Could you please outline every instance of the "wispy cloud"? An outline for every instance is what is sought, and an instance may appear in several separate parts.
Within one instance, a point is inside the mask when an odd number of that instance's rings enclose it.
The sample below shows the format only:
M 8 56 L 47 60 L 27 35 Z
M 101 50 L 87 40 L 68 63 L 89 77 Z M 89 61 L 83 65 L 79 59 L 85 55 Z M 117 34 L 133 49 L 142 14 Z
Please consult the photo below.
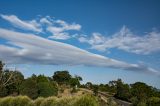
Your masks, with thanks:
M 50 35 L 49 34 L 48 38 L 53 39 L 59 39 L 64 40 L 68 39 L 72 37 L 72 33 L 71 35 L 68 31 L 79 31 L 81 29 L 81 25 L 74 23 L 72 23 L 70 24 L 62 20 L 52 18 L 49 16 L 39 18 L 32 20 L 22 20 L 17 17 L 18 16 L 12 15 L 2 15 L 1 13 L 0 17 L 6 20 L 12 24 L 16 27 L 21 29 L 26 30 L 32 31 L 40 33 L 48 33 L 49 31 Z
M 37 32 L 41 32 L 42 30 L 39 23 L 35 20 L 28 21 L 24 21 L 18 18 L 17 16 L 13 15 L 0 15 L 1 17 L 9 22 L 14 25 L 14 26 L 24 30 L 28 30 Z
M 144 35 L 139 36 L 130 31 L 127 27 L 123 26 L 121 30 L 118 32 L 117 32 L 111 36 L 107 37 L 105 37 L 100 34 L 96 34 L 94 33 L 91 38 L 84 37 L 80 37 L 79 40 L 81 42 L 90 44 L 92 49 L 95 49 L 101 51 L 107 51 L 112 48 L 115 48 L 129 52 L 139 54 L 148 54 L 160 51 L 160 32 L 154 31 L 147 33 Z
M 73 23 L 74 24 L 69 24 L 66 22 L 62 20 L 57 20 L 53 22 L 55 23 L 53 24 L 58 24 L 59 26 L 60 27 L 55 26 L 51 26 L 47 27 L 47 31 L 51 32 L 53 35 L 51 36 L 49 36 L 49 38 L 54 39 L 60 39 L 65 40 L 71 38 L 71 37 L 67 31 L 73 30 L 78 31 L 81 29 L 81 25 Z
M 29 34 L 17 32 L 5 29 L 0 28 L 0 38 L 6 39 L 11 46 L 7 46 L 6 44 L 1 44 L 0 47 L 0 59 L 1 59 L 13 64 L 18 63 L 20 64 L 25 63 L 30 64 L 28 63 L 41 64 L 61 65 L 79 65 L 92 66 L 105 67 L 109 67 L 119 69 L 128 70 L 138 72 L 146 72 L 154 74 L 158 74 L 160 73 L 156 70 L 152 68 L 135 64 L 131 64 L 121 61 L 106 57 L 96 54 L 94 54 L 84 50 L 68 44 L 62 43 L 56 41 L 52 41 L 33 34 Z

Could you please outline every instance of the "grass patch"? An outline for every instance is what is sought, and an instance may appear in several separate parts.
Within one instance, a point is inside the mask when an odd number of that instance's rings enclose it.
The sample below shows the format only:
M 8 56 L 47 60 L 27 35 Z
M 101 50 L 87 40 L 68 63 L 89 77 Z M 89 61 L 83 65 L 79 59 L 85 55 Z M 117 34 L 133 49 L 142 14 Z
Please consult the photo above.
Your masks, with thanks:
M 9 97 L 0 98 L 0 106 L 99 106 L 99 103 L 97 98 L 92 95 L 86 94 L 88 95 L 83 95 L 79 97 L 78 96 L 76 97 L 62 98 L 64 97 L 60 98 L 55 97 L 51 96 L 53 97 L 44 98 L 40 97 L 34 100 L 31 100 L 29 97 L 25 96 L 19 96 L 15 97 L 7 96 Z

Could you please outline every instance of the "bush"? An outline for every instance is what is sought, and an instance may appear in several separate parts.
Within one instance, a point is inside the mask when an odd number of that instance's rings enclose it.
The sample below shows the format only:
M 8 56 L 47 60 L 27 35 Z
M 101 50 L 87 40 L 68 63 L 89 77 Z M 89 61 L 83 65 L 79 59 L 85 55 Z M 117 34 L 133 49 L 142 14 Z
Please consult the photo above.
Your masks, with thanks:
M 29 98 L 30 97 L 24 96 L 10 97 L 0 98 L 0 106 L 99 106 L 98 99 L 95 97 L 91 95 L 84 95 L 80 97 L 61 98 L 51 97 L 45 98 L 41 98 L 43 97 L 38 98 L 35 100 L 34 101 Z
M 160 106 L 160 98 L 158 97 L 151 97 L 150 99 L 149 97 L 148 104 L 150 106 Z
M 148 105 L 144 102 L 140 102 L 136 105 L 139 106 L 146 106 Z
M 71 91 L 71 93 L 76 93 L 78 91 L 74 86 Z
M 9 95 L 9 97 L 1 98 L 0 101 L 0 106 L 31 106 L 32 100 L 26 96 L 10 97 Z
M 30 105 L 32 101 L 29 97 L 25 96 L 19 96 L 15 97 L 12 97 L 11 101 L 10 102 L 10 106 L 29 106 Z
M 0 106 L 10 106 L 10 101 L 14 98 L 10 97 L 6 97 L 4 98 L 0 98 Z
M 91 95 L 85 95 L 79 98 L 78 99 L 74 104 L 73 106 L 99 106 L 99 104 L 97 98 Z
M 9 95 L 7 94 L 8 90 L 6 88 L 0 85 L 0 97 L 3 97 Z
M 108 106 L 118 106 L 118 104 L 111 98 L 109 98 L 108 101 L 107 105 L 108 103 Z
M 44 99 L 39 106 L 56 106 L 57 101 L 55 97 L 49 97 L 45 99 Z
M 46 98 L 41 97 L 37 98 L 37 99 L 33 101 L 34 106 L 40 106 L 40 105 L 44 100 Z
M 74 97 L 70 98 L 63 98 L 59 99 L 56 106 L 76 106 L 74 104 L 76 100 L 76 98 L 72 98 Z

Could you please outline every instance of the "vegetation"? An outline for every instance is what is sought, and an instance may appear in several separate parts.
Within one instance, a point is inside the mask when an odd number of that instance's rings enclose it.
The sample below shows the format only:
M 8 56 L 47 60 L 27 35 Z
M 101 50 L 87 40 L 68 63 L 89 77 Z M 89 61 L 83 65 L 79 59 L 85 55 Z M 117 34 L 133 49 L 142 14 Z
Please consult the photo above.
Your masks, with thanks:
M 7 96 L 9 97 L 0 98 L 0 106 L 99 106 L 99 104 L 96 97 L 95 97 L 91 95 L 84 95 L 80 97 L 64 98 L 49 97 L 47 98 L 38 98 L 34 100 L 32 100 L 26 96 L 21 96 L 13 97 Z
M 133 84 L 127 85 L 129 84 L 125 84 L 121 79 L 116 80 L 118 81 L 110 81 L 109 84 L 100 84 L 97 89 L 97 85 L 91 84 L 92 83 L 87 83 L 86 86 L 82 86 L 90 89 L 91 89 L 95 92 L 104 92 L 108 93 L 112 95 L 116 98 L 130 102 L 135 106 L 160 106 L 160 90 L 157 89 L 152 87 L 153 86 L 148 86 L 148 85 L 142 82 L 137 82 Z
M 160 106 L 160 90 L 146 84 L 142 82 L 138 82 L 128 85 L 130 84 L 126 84 L 120 79 L 119 79 L 115 81 L 111 81 L 107 84 L 98 84 L 100 85 L 93 84 L 90 82 L 85 83 L 87 84 L 81 84 L 82 78 L 79 76 L 73 76 L 67 71 L 56 71 L 51 78 L 43 75 L 35 75 L 33 74 L 32 76 L 25 79 L 22 73 L 16 70 L 3 69 L 5 64 L 3 64 L 0 60 L 0 106 L 99 106 L 99 101 L 98 97 L 100 92 L 104 93 L 109 94 L 113 97 L 130 102 L 135 106 Z M 93 91 L 94 96 L 92 95 L 83 95 L 87 93 L 82 94 L 83 96 L 78 97 L 60 98 L 56 98 L 60 96 L 56 96 L 62 92 L 66 89 L 71 89 L 71 94 L 73 94 L 77 91 L 79 87 L 84 88 L 90 91 Z M 108 105 L 116 106 L 117 104 L 114 100 L 108 97 Z

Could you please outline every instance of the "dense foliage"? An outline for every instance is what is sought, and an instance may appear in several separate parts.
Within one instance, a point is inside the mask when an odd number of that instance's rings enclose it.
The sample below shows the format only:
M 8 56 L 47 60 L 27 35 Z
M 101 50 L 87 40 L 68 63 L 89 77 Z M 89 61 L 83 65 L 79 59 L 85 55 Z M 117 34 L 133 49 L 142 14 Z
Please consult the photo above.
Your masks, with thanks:
M 35 75 L 33 74 L 32 76 L 25 79 L 22 73 L 16 70 L 15 71 L 7 69 L 4 69 L 4 65 L 0 60 L 0 97 L 3 97 L 11 95 L 14 96 L 21 95 L 25 95 L 33 99 L 35 99 L 38 97 L 43 97 L 56 96 L 58 93 L 58 88 L 60 89 L 62 84 L 63 85 L 69 86 L 73 88 L 73 92 L 75 92 L 77 87 L 81 86 L 80 85 L 80 81 L 83 79 L 81 77 L 76 75 L 77 76 L 72 77 L 68 71 L 56 71 L 53 75 L 52 77 L 47 77 L 43 75 Z M 63 89 L 63 86 L 62 87 Z
M 82 86 L 90 89 L 91 89 L 95 92 L 105 92 L 110 94 L 114 96 L 116 98 L 127 101 L 133 103 L 133 105 L 138 106 L 160 106 L 160 90 L 152 87 L 153 86 L 150 86 L 142 82 L 137 82 L 133 84 L 127 85 L 129 84 L 125 84 L 121 79 L 116 80 L 118 81 L 110 81 L 109 84 L 100 84 L 97 89 L 97 85 L 95 85 L 89 82 L 85 84 L 87 85 Z M 98 91 L 97 90 L 98 88 Z
M 56 71 L 51 78 L 43 75 L 35 75 L 33 74 L 32 76 L 25 79 L 22 73 L 16 70 L 12 70 L 4 69 L 4 65 L 0 60 L 0 97 L 7 97 L 5 98 L 1 98 L 0 101 L 0 106 L 11 106 L 9 105 L 5 105 L 3 104 L 12 103 L 16 103 L 15 101 L 20 104 L 25 102 L 25 105 L 28 106 L 32 103 L 36 106 L 53 106 L 54 103 L 63 103 L 67 104 L 65 106 L 69 103 L 69 105 L 67 106 L 73 106 L 75 105 L 70 105 L 71 102 L 67 102 L 71 100 L 67 99 L 58 100 L 50 96 L 56 96 L 60 90 L 61 91 L 65 86 L 72 88 L 72 93 L 76 92 L 77 88 L 79 87 L 88 89 L 93 91 L 93 92 L 97 97 L 99 92 L 107 93 L 108 94 L 112 95 L 116 98 L 130 102 L 134 105 L 137 106 L 160 106 L 160 90 L 146 84 L 142 82 L 138 82 L 128 85 L 130 84 L 126 84 L 120 79 L 119 79 L 115 81 L 111 81 L 107 84 L 101 84 L 97 85 L 90 83 L 92 82 L 88 82 L 85 84 L 80 84 L 80 81 L 83 79 L 79 76 L 73 76 L 67 71 Z M 76 98 L 76 102 L 73 100 L 76 105 L 77 106 L 96 106 L 98 105 L 94 105 L 97 103 L 94 97 L 88 96 L 87 96 L 80 98 Z M 19 96 L 17 98 L 9 97 L 11 96 Z M 44 97 L 49 97 L 51 98 L 44 99 Z M 81 105 L 81 102 L 85 104 L 86 105 Z M 34 99 L 34 101 L 33 101 L 28 98 Z M 17 95 L 24 95 L 24 96 L 20 96 Z M 37 104 L 42 104 L 40 105 Z

